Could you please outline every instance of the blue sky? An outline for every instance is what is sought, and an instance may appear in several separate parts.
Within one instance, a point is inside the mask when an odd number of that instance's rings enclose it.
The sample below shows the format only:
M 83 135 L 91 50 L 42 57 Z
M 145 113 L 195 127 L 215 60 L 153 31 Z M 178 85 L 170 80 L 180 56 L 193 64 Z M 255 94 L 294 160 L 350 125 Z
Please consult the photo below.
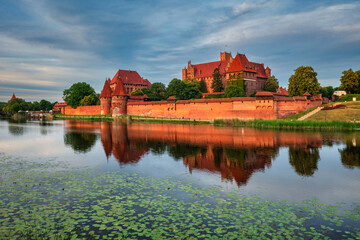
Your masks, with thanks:
M 0 101 L 7 101 L 13 93 L 29 101 L 44 99 L 52 101 L 62 101 L 62 91 L 77 82 L 84 81 L 89 83 L 100 93 L 106 77 L 112 77 L 118 69 L 129 69 L 138 71 L 140 75 L 152 82 L 162 82 L 166 84 L 173 78 L 181 78 L 181 69 L 186 65 L 188 60 L 197 63 L 219 60 L 220 51 L 231 51 L 234 56 L 237 52 L 246 54 L 250 61 L 263 63 L 271 68 L 273 73 L 279 80 L 281 85 L 287 87 L 289 77 L 298 66 L 307 65 L 313 66 L 318 75 L 318 80 L 322 86 L 332 85 L 338 86 L 341 72 L 350 68 L 360 70 L 360 1 L 283 1 L 279 0 L 261 1 L 209 1 L 167 1 L 107 1 L 89 0 L 85 1 L 55 0 L 0 0 Z

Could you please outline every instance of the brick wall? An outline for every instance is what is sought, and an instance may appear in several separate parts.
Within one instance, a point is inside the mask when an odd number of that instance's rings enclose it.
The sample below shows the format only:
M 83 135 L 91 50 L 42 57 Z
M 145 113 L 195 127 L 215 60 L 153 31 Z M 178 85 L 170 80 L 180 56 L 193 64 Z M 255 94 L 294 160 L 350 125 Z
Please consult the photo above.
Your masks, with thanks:
M 242 98 L 218 99 L 179 100 L 175 103 L 171 103 L 166 101 L 150 102 L 129 102 L 127 105 L 127 114 L 131 115 L 157 117 L 179 118 L 200 120 L 231 119 L 236 118 L 241 120 L 262 119 L 277 119 L 303 111 L 315 106 L 321 106 L 321 100 L 306 100 L 306 98 L 297 99 L 291 98 L 266 100 L 247 97 Z
M 97 106 L 80 106 L 76 108 L 75 109 L 69 106 L 62 108 L 62 114 L 71 115 L 99 115 L 101 114 L 100 105 L 95 105 Z

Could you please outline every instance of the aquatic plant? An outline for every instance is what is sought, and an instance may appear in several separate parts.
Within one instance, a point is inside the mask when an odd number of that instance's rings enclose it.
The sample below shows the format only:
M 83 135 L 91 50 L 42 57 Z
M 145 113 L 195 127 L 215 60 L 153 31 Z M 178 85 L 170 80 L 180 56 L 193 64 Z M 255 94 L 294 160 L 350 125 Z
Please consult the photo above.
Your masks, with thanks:
M 165 178 L 145 177 L 138 174 L 127 174 L 120 172 L 101 172 L 94 169 L 67 169 L 62 164 L 51 161 L 44 163 L 37 163 L 2 155 L 0 157 L 1 180 L 0 185 L 0 238 L 57 239 L 73 238 L 88 239 L 124 238 L 135 239 L 205 239 L 278 238 L 308 238 L 314 239 L 335 238 L 360 238 L 360 204 L 356 203 L 349 211 L 340 212 L 341 204 L 332 206 L 320 203 L 316 198 L 300 202 L 274 201 L 247 194 L 241 190 L 228 192 L 216 186 L 202 188 L 187 180 L 176 180 L 170 176 Z

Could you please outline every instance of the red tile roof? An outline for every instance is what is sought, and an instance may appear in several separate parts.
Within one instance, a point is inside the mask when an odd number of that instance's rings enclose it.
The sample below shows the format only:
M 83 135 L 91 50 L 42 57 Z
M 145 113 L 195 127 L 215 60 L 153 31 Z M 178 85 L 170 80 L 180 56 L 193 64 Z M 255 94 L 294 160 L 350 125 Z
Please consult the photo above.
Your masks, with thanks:
M 123 84 L 130 84 L 143 85 L 147 85 L 149 88 L 151 84 L 147 79 L 143 79 L 136 71 L 126 70 L 118 70 L 118 71 L 112 79 L 110 84 L 114 84 L 116 80 L 120 78 L 122 80 Z
M 255 69 L 257 73 L 257 77 L 264 78 L 268 79 L 266 78 L 268 78 L 265 71 L 264 65 L 259 63 L 249 62 L 256 67 L 255 68 Z
M 261 91 L 257 92 L 255 96 L 257 97 L 260 96 L 272 96 L 275 94 L 272 92 Z
M 116 85 L 114 92 L 113 91 L 112 96 L 125 95 L 127 95 L 125 91 L 124 85 L 123 84 L 121 80 L 119 79 L 121 78 L 116 78 L 114 82 Z
M 215 68 L 219 68 L 220 74 L 223 74 L 224 72 L 224 68 L 226 67 L 227 63 L 226 61 L 217 61 L 213 62 L 205 63 L 193 65 L 196 70 L 195 74 L 195 78 L 212 77 Z
M 68 106 L 66 102 L 60 102 L 56 103 L 53 107 L 53 111 L 60 111 L 60 107 L 61 108 Z
M 15 99 L 16 97 L 14 93 L 13 94 L 11 98 L 11 100 Z
M 239 72 L 244 72 L 242 71 L 251 72 L 257 72 L 254 65 L 248 61 L 247 57 L 243 54 L 237 54 L 227 71 L 228 73 Z
M 279 87 L 277 90 L 276 94 L 279 95 L 288 96 L 289 95 L 286 89 L 286 88 Z
M 306 92 L 302 95 L 305 96 L 311 96 L 311 94 L 307 92 Z
M 102 92 L 101 90 L 100 98 L 109 97 L 111 97 L 112 92 L 111 94 L 110 81 L 110 79 L 107 79 L 105 82 L 104 86 Z

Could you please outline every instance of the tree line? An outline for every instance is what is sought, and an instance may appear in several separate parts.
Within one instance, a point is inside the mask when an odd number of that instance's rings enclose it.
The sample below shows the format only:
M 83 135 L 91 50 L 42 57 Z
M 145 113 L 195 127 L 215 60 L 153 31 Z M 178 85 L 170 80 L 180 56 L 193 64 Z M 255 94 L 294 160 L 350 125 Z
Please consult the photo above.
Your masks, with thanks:
M 311 66 L 301 66 L 294 70 L 294 74 L 289 77 L 288 92 L 290 96 L 302 96 L 306 91 L 312 95 L 317 95 L 321 93 L 323 97 L 331 98 L 335 90 L 343 90 L 349 93 L 360 93 L 360 70 L 355 72 L 351 69 L 344 71 L 340 79 L 341 84 L 340 87 L 334 88 L 331 86 L 321 87 L 317 78 L 317 74 Z M 140 96 L 147 95 L 151 101 L 157 101 L 166 100 L 168 97 L 173 96 L 180 100 L 199 99 L 207 92 L 206 84 L 204 79 L 187 79 L 181 80 L 174 77 L 167 86 L 160 82 L 155 82 L 151 84 L 150 88 L 136 89 L 130 94 L 133 96 Z M 224 93 L 213 97 L 223 97 L 227 98 L 236 97 L 246 97 L 246 85 L 242 73 L 232 75 L 227 81 L 227 87 L 224 88 L 222 77 L 218 68 L 213 71 L 213 79 L 211 85 L 211 89 L 216 93 Z M 100 105 L 99 96 L 91 86 L 84 82 L 74 83 L 69 89 L 64 90 L 63 95 L 63 99 L 69 105 L 75 108 L 79 106 Z M 264 91 L 276 92 L 279 87 L 279 80 L 272 74 L 265 83 Z M 255 96 L 256 92 L 254 92 L 249 96 Z
M 0 106 L 0 113 L 1 115 L 8 114 L 12 114 L 16 113 L 20 111 L 41 111 L 39 110 L 47 111 L 52 110 L 52 109 L 56 102 L 52 103 L 50 101 L 44 100 L 44 99 L 39 102 L 37 101 L 32 102 L 28 102 L 23 99 L 19 98 L 15 98 L 10 100 L 6 103 L 1 103 Z

